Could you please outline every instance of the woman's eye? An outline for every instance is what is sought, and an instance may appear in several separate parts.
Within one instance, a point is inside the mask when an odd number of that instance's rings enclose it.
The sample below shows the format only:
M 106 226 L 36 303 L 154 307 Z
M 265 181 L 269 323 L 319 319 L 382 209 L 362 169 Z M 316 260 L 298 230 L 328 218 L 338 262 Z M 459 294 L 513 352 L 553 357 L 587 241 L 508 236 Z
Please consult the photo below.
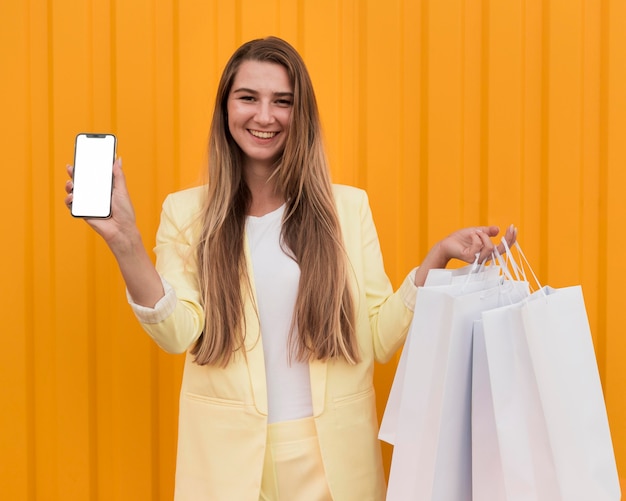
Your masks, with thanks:
M 281 99 L 277 101 L 277 104 L 281 106 L 291 106 L 292 104 L 291 100 L 285 99 Z
M 241 96 L 239 99 L 243 101 L 245 101 L 250 102 L 254 100 L 254 97 L 252 96 Z

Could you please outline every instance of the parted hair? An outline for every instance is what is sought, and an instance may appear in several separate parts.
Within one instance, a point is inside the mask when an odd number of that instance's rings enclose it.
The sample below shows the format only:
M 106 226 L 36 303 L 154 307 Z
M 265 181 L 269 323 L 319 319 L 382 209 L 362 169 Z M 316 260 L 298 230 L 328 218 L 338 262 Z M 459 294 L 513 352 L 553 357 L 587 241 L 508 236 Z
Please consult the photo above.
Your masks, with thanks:
M 275 36 L 246 42 L 232 55 L 225 68 L 219 82 L 210 132 L 207 194 L 202 216 L 202 227 L 198 246 L 199 280 L 206 319 L 203 333 L 191 350 L 197 364 L 226 366 L 238 350 L 245 356 L 244 340 L 246 333 L 244 305 L 246 295 L 252 296 L 244 252 L 245 220 L 252 196 L 243 176 L 243 153 L 231 135 L 228 126 L 227 102 L 236 74 L 242 62 L 251 60 L 282 65 L 287 71 L 294 94 L 288 134 L 283 152 L 273 172 L 278 190 L 284 195 L 286 203 L 281 232 L 281 245 L 300 267 L 300 279 L 289 339 L 289 354 L 299 361 L 326 360 L 343 357 L 350 363 L 357 363 L 360 359 L 355 329 L 355 307 L 349 284 L 349 265 L 343 244 L 323 142 L 319 114 L 311 80 L 302 58 L 290 44 Z

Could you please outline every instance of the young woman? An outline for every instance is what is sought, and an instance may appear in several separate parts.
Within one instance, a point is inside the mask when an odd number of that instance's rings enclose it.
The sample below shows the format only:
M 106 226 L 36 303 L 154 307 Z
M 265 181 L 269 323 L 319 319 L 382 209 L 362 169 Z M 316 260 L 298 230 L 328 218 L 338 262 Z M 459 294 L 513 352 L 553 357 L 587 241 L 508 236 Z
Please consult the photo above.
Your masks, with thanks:
M 454 257 L 468 262 L 491 255 L 496 227 L 467 228 L 456 232 L 435 245 L 424 260 L 394 293 L 384 270 L 380 248 L 366 194 L 359 189 L 331 184 L 321 135 L 318 111 L 309 75 L 299 54 L 286 42 L 272 37 L 246 43 L 233 54 L 220 80 L 210 134 L 208 185 L 168 195 L 165 201 L 155 246 L 156 268 L 146 252 L 137 228 L 120 161 L 115 162 L 112 218 L 88 221 L 113 251 L 126 283 L 129 300 L 141 324 L 158 345 L 171 353 L 187 352 L 181 392 L 176 483 L 176 500 L 384 500 L 385 494 L 373 381 L 373 361 L 386 362 L 402 344 L 410 324 L 416 291 L 431 268 L 443 267 Z M 67 181 L 66 205 L 72 203 L 72 181 Z M 505 237 L 512 243 L 516 234 L 511 227 Z

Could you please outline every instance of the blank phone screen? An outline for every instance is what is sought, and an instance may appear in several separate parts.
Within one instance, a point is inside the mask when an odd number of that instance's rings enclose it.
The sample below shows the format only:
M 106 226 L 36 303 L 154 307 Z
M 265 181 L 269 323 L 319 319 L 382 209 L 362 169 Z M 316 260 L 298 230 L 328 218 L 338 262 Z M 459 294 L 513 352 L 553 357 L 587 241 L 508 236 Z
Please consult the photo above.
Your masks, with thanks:
M 72 207 L 71 211 L 73 216 L 80 217 L 106 218 L 111 215 L 112 173 L 112 166 L 115 158 L 116 140 L 115 136 L 111 134 L 80 134 L 76 137 L 73 182 L 74 186 Z

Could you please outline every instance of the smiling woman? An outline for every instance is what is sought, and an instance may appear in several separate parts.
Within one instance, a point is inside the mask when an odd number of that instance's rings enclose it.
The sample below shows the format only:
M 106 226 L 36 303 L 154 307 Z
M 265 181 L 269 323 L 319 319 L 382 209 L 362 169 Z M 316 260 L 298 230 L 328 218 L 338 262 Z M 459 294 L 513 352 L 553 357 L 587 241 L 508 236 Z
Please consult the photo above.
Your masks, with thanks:
M 156 267 L 151 262 L 141 242 L 120 162 L 115 162 L 112 218 L 108 220 L 86 220 L 107 242 L 122 271 L 133 310 L 147 333 L 167 352 L 186 352 L 180 405 L 176 486 L 176 500 L 231 499 L 305 499 L 345 501 L 384 500 L 385 488 L 373 378 L 374 362 L 387 362 L 403 343 L 411 320 L 416 291 L 432 267 L 443 267 L 453 258 L 469 261 L 492 254 L 497 228 L 486 226 L 461 229 L 435 244 L 417 271 L 410 273 L 395 292 L 386 274 L 367 196 L 361 189 L 331 184 L 313 86 L 302 58 L 288 42 L 270 36 L 243 44 L 228 61 L 218 87 L 209 141 L 209 183 L 203 186 L 167 196 L 157 236 Z M 67 182 L 67 205 L 72 203 L 72 182 Z M 504 235 L 512 244 L 516 235 L 512 226 Z

